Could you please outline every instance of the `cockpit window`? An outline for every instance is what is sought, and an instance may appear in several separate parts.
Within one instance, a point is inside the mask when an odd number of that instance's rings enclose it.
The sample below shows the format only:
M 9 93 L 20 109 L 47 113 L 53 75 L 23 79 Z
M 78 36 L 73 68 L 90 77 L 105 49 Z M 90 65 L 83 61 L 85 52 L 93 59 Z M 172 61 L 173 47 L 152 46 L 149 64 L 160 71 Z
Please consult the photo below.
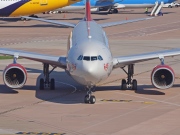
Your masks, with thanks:
M 103 59 L 99 54 L 98 59 L 98 60 L 102 61 Z
M 90 61 L 90 56 L 84 56 L 83 60 Z
M 77 60 L 82 60 L 84 58 L 82 57 L 84 56 L 80 55 Z
M 93 61 L 97 60 L 97 56 L 91 56 L 91 61 Z
M 90 56 L 92 57 L 88 56 L 85 56 L 81 55 L 76 59 L 79 60 L 91 61 L 95 61 L 98 60 L 102 61 L 103 59 L 100 55 L 96 56 Z

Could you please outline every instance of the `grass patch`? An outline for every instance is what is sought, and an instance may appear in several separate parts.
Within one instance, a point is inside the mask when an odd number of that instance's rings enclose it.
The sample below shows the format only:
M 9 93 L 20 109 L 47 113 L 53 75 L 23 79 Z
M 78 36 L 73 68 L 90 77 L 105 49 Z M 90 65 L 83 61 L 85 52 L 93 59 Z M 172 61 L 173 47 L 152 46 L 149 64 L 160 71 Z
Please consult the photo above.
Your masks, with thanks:
M 13 59 L 15 57 L 11 56 L 7 56 L 3 55 L 5 56 L 0 56 L 0 60 Z

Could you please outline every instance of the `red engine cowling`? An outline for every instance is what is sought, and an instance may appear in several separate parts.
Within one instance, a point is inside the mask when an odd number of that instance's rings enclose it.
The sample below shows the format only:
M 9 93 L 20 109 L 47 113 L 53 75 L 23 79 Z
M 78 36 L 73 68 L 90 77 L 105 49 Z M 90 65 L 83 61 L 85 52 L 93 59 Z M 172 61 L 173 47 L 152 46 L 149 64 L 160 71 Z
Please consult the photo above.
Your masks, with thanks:
M 25 68 L 21 65 L 16 63 L 17 64 L 9 64 L 5 69 L 3 73 L 3 78 L 4 82 L 6 85 L 7 86 L 14 89 L 17 88 L 22 88 L 26 82 L 27 78 L 27 72 Z
M 161 89 L 167 89 L 173 86 L 175 78 L 174 72 L 172 68 L 170 66 L 166 65 L 157 65 L 153 70 L 151 74 L 151 79 L 152 83 L 156 88 Z

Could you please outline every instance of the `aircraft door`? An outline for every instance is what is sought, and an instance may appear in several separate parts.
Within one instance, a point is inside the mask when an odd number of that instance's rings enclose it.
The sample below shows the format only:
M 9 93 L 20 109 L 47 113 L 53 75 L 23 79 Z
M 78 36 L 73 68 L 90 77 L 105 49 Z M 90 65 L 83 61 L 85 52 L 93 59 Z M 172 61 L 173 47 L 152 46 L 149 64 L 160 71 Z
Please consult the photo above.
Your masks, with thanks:
M 48 4 L 48 0 L 40 0 L 40 4 L 41 6 L 46 5 Z
M 67 56 L 70 49 L 72 46 L 72 31 L 68 37 L 67 46 Z

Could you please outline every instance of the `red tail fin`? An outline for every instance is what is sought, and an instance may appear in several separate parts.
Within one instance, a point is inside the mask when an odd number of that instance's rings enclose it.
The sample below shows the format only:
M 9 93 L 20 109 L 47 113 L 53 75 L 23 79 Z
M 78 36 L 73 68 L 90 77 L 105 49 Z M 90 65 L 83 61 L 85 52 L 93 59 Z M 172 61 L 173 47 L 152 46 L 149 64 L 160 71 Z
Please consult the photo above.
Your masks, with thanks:
M 86 0 L 86 21 L 91 21 L 92 20 L 91 17 L 91 10 L 90 1 L 88 0 Z

